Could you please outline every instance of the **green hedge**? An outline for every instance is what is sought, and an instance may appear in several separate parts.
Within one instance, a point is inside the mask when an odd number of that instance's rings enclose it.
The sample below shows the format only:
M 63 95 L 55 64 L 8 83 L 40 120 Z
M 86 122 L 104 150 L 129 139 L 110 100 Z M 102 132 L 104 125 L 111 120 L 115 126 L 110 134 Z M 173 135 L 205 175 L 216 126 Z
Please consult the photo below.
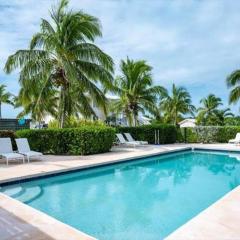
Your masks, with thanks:
M 99 153 L 108 152 L 111 148 L 115 138 L 115 129 L 108 127 L 92 127 L 85 126 L 78 128 L 55 129 L 33 130 L 21 130 L 16 132 L 17 137 L 21 137 L 28 138 L 30 146 L 34 150 L 39 151 L 44 153 L 57 154 L 85 155 Z
M 235 138 L 236 134 L 240 131 L 240 126 L 199 126 L 195 128 L 187 128 L 187 142 L 192 143 L 226 143 L 231 139 Z M 178 132 L 178 139 L 177 137 L 178 142 L 183 142 L 184 140 L 184 134 L 183 129 L 179 129 Z
M 117 128 L 117 132 L 124 133 L 130 133 L 133 137 L 134 139 L 138 140 L 147 141 L 151 144 L 155 144 L 155 132 L 159 130 L 159 143 L 161 144 L 174 143 L 176 142 L 177 134 L 177 130 L 175 126 L 166 124 L 155 124 L 151 125 L 147 125 L 135 127 L 119 127 Z

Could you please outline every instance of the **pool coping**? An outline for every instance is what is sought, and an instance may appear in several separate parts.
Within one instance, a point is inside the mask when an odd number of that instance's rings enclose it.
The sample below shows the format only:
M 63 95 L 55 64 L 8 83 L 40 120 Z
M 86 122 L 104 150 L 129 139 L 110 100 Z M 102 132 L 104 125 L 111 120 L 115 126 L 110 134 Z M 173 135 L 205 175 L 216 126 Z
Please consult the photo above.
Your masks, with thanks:
M 13 184 L 25 181 L 30 181 L 34 179 L 43 178 L 71 172 L 74 172 L 98 167 L 122 163 L 129 161 L 134 161 L 142 159 L 147 157 L 152 157 L 160 155 L 169 155 L 167 154 L 182 152 L 192 150 L 220 151 L 225 152 L 231 152 L 240 153 L 240 149 L 238 150 L 231 150 L 224 148 L 215 148 L 200 146 L 196 146 L 194 144 L 178 149 L 167 149 L 163 152 L 152 153 L 150 154 L 142 154 L 141 156 L 125 157 L 118 159 L 111 160 L 106 162 L 96 163 L 91 163 L 88 165 L 74 167 L 70 167 L 66 169 L 62 169 L 45 172 L 39 173 L 18 177 L 9 178 L 9 179 L 0 180 L 0 189 L 4 184 L 4 186 Z M 62 231 L 66 230 L 66 232 L 69 228 L 74 230 L 78 237 L 76 239 L 82 240 L 89 239 L 97 239 L 93 237 L 54 218 L 42 212 L 6 195 L 0 192 L 0 201 L 2 197 L 9 199 L 14 200 L 14 204 L 22 210 L 19 212 L 24 212 L 24 209 L 27 205 L 27 208 L 32 210 L 35 216 L 35 218 L 42 217 L 47 220 L 54 221 L 57 225 L 61 225 Z M 213 207 L 217 203 L 222 199 L 219 199 L 207 208 L 202 211 L 196 216 L 191 219 L 186 223 L 181 226 L 170 234 L 169 236 L 176 232 L 180 228 L 186 224 L 190 224 L 192 220 L 196 218 L 203 212 L 207 211 Z M 66 240 L 70 238 L 68 236 L 64 236 L 64 238 L 54 238 L 57 239 Z M 235 189 L 227 193 L 224 197 L 231 194 Z M 28 224 L 34 224 L 31 220 Z M 44 230 L 44 226 L 40 226 L 43 228 Z M 168 235 L 167 237 L 164 239 L 168 239 Z M 48 232 L 47 228 L 45 231 Z
M 27 227 L 27 235 L 26 239 L 51 240 L 57 239 L 62 240 L 97 240 L 97 239 L 69 225 L 60 221 L 41 211 L 21 202 L 2 193 L 0 193 L 0 209 L 4 209 L 5 213 L 7 213 L 7 216 L 1 216 L 1 219 L 4 218 L 4 224 L 7 229 L 11 223 L 9 219 L 15 218 L 18 219 L 14 221 L 15 225 L 17 223 L 11 231 L 11 235 L 8 239 L 10 240 L 15 239 L 25 239 L 22 235 Z

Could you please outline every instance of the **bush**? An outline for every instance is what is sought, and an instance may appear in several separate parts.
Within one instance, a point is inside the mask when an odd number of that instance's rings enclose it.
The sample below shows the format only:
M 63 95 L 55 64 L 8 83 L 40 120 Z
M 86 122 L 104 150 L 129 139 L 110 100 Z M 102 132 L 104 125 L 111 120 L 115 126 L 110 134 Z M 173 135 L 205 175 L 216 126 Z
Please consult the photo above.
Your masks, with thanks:
M 240 126 L 198 126 L 195 128 L 187 128 L 187 142 L 192 143 L 217 143 L 215 142 L 222 143 L 227 143 L 230 139 L 235 138 L 236 134 L 240 131 Z M 178 141 L 183 143 L 184 139 L 184 133 L 182 128 L 178 133 Z
M 33 130 L 21 130 L 16 132 L 17 137 L 21 137 L 28 138 L 30 146 L 34 150 L 39 151 L 44 153 L 59 154 L 84 155 L 99 153 L 107 152 L 111 149 L 113 142 L 115 138 L 115 129 L 108 127 L 94 127 L 85 126 L 80 128 L 51 129 Z
M 146 125 L 135 127 L 119 127 L 117 128 L 117 132 L 124 133 L 130 133 L 136 140 L 147 141 L 151 144 L 155 144 L 155 132 L 156 134 L 159 130 L 159 143 L 161 144 L 174 143 L 176 142 L 177 134 L 177 130 L 175 126 L 174 125 L 160 124 L 154 124 L 150 125 Z
M 106 126 L 104 122 L 100 120 L 94 120 L 78 119 L 74 117 L 71 117 L 66 121 L 65 126 L 67 128 L 77 128 L 85 126 L 95 126 L 93 127 L 100 126 L 98 127 Z M 51 120 L 48 125 L 48 128 L 59 128 L 59 124 L 58 120 Z
M 16 146 L 15 139 L 16 136 L 14 131 L 8 130 L 1 130 L 0 133 L 0 138 L 9 138 L 7 137 L 11 138 L 12 145 L 14 150 L 16 150 Z

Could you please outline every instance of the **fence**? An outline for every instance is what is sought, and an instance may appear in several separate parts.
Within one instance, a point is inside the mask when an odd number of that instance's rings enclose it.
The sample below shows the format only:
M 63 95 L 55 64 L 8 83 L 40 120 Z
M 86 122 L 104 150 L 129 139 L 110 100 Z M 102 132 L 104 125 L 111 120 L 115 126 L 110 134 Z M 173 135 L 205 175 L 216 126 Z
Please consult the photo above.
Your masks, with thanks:
M 26 119 L 22 120 L 21 118 L 21 120 L 17 119 L 0 119 L 0 130 L 12 130 L 14 131 L 22 129 L 29 129 L 30 127 L 30 125 L 31 119 Z

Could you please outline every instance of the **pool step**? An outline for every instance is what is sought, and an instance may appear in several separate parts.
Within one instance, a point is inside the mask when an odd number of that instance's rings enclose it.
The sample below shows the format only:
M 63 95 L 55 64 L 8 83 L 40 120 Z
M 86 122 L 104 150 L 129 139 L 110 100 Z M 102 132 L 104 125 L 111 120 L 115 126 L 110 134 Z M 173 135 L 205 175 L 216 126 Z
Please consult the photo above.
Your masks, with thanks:
M 9 196 L 27 204 L 40 197 L 43 193 L 43 188 L 42 188 L 39 186 L 35 186 L 27 188 L 24 188 L 20 186 L 16 187 L 10 188 L 2 192 L 5 194 Z

